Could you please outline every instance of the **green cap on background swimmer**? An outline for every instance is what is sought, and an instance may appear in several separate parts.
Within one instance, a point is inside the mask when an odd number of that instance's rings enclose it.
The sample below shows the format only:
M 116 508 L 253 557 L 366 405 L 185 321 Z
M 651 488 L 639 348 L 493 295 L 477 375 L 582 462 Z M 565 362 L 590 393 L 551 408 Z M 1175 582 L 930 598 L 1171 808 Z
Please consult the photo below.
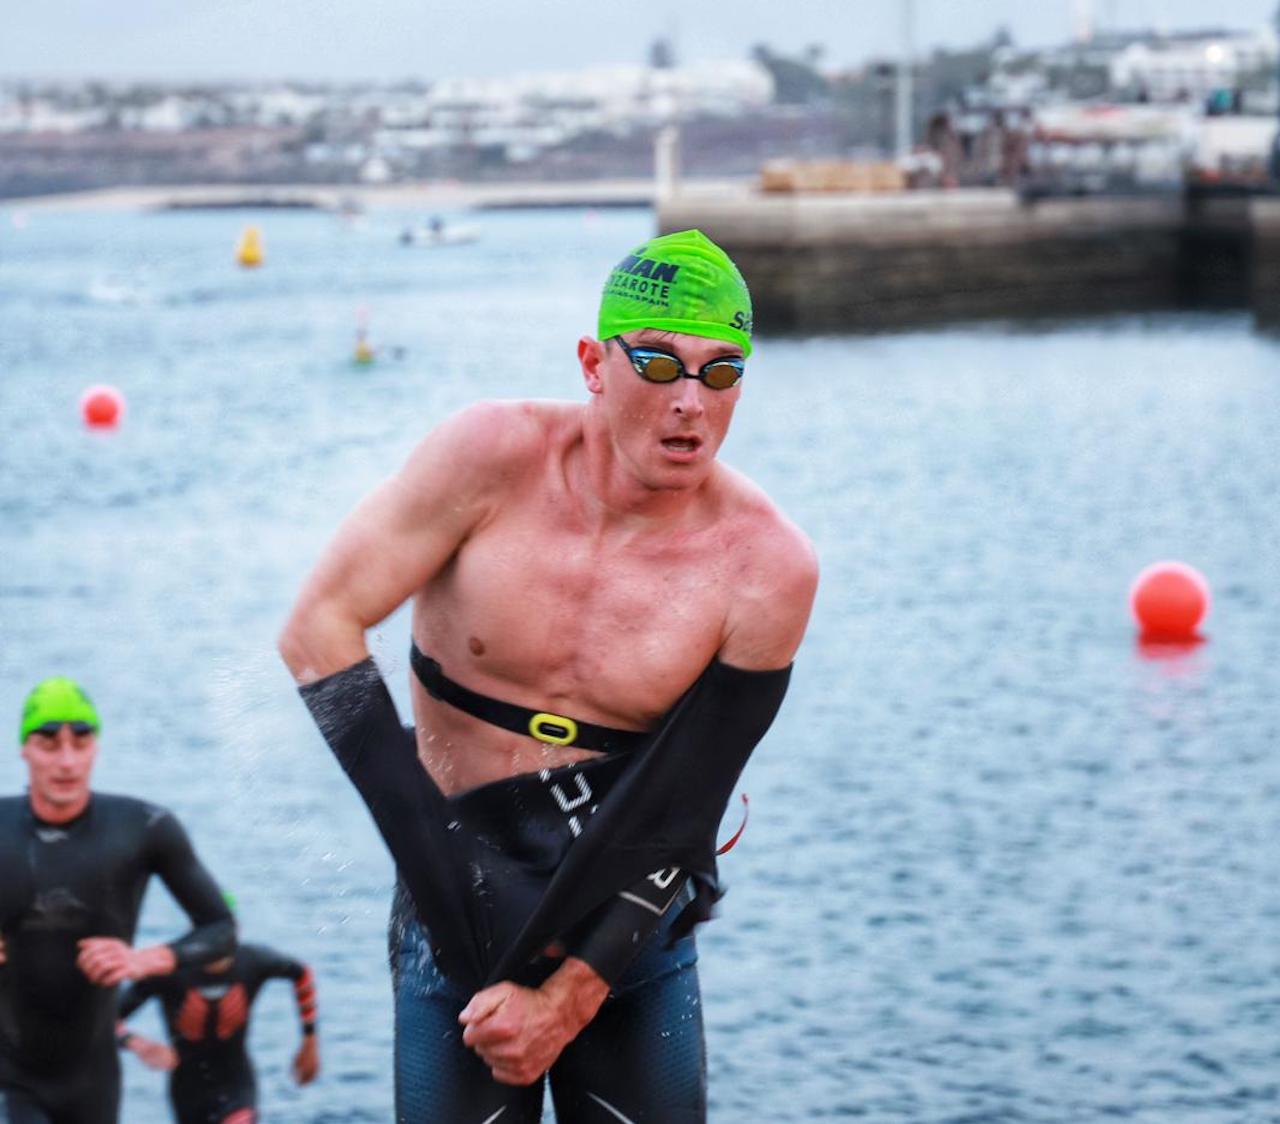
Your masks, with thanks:
M 752 313 L 750 295 L 743 277 L 727 254 L 699 230 L 682 231 L 651 239 L 628 254 L 612 271 L 603 291 L 599 313 L 598 337 L 603 341 L 644 327 L 723 340 L 741 346 L 745 358 L 751 354 Z
M 69 722 L 82 721 L 91 724 L 97 731 L 101 729 L 101 723 L 95 707 L 88 695 L 75 681 L 65 677 L 51 677 L 40 682 L 31 690 L 24 703 L 20 728 L 20 743 L 24 742 L 34 729 L 49 722 Z

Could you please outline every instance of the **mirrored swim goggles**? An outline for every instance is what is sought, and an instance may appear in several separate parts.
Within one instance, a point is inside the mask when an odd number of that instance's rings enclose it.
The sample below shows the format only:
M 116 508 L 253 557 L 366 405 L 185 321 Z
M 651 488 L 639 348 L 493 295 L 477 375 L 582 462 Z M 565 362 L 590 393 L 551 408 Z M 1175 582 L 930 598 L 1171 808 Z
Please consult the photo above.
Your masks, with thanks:
M 55 738 L 63 726 L 69 727 L 73 736 L 78 737 L 86 736 L 97 732 L 97 726 L 90 722 L 77 720 L 78 721 L 49 721 L 31 729 L 28 736 L 33 734 L 46 738 Z
M 741 380 L 745 369 L 745 360 L 740 357 L 723 357 L 712 360 L 704 365 L 695 373 L 688 371 L 679 357 L 659 349 L 645 346 L 630 347 L 621 335 L 612 337 L 629 359 L 637 374 L 646 381 L 663 384 L 672 383 L 681 378 L 694 378 L 713 390 L 724 390 L 732 388 Z

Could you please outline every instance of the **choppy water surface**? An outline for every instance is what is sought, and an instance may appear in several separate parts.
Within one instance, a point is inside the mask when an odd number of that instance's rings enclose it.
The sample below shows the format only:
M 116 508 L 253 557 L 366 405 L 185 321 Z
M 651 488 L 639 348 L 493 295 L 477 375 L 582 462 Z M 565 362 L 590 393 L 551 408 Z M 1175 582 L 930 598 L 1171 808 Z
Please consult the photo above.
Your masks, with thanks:
M 979 327 L 871 339 L 762 340 L 724 457 L 761 481 L 816 541 L 824 568 L 816 614 L 783 715 L 744 778 L 754 811 L 745 839 L 722 863 L 732 892 L 701 939 L 714 1120 L 1257 1122 L 1280 1120 L 1280 679 L 1280 348 L 1235 317 L 1161 317 L 1025 330 Z M 480 396 L 580 396 L 574 350 L 607 269 L 652 223 L 643 212 L 486 215 L 474 246 L 404 250 L 392 215 L 349 227 L 325 215 L 261 214 L 268 264 L 257 273 L 235 271 L 230 254 L 243 214 L 30 214 L 24 226 L 0 211 L 0 715 L 11 715 L 36 677 L 69 671 L 92 687 L 106 718 L 97 785 L 172 805 L 241 907 L 243 934 L 308 958 L 318 970 L 325 1072 L 320 1085 L 296 1091 L 286 1073 L 297 1036 L 289 988 L 273 984 L 258 1003 L 253 1034 L 267 1122 L 390 1120 L 390 1002 L 384 934 L 391 868 L 363 810 L 322 748 L 273 652 L 273 639 L 302 576 L 342 515 L 440 418 Z M 1158 557 L 1181 557 L 1204 570 L 1216 590 L 1206 645 L 1156 660 L 1136 649 L 1124 601 L 1131 576 Z M 128 394 L 127 424 L 111 437 L 85 433 L 75 411 L 80 390 L 103 380 Z M 163 1119 L 162 1081 L 128 1058 L 126 1122 Z M 407 624 L 401 615 L 379 632 L 374 646 L 404 704 Z M 348 362 L 362 307 L 376 343 L 404 351 L 363 370 Z M 143 938 L 163 939 L 180 920 L 161 890 L 147 902 Z M 0 791 L 18 791 L 25 777 L 15 753 L 0 756 Z

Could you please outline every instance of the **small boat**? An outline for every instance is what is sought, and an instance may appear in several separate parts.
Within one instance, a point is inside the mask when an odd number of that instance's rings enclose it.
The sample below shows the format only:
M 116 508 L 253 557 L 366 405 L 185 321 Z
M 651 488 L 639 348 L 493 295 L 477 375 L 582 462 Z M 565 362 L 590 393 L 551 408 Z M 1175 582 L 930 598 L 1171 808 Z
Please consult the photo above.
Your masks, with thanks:
M 399 240 L 402 245 L 433 247 L 467 244 L 476 241 L 480 235 L 480 229 L 472 224 L 450 224 L 434 221 L 430 225 L 406 227 L 400 233 Z

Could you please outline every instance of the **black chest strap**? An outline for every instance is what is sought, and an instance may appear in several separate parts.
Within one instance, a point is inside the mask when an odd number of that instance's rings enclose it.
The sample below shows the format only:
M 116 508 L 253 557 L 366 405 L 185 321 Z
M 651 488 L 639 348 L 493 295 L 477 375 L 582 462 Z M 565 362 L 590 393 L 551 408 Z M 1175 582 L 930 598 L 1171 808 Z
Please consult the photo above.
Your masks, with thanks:
M 414 642 L 411 646 L 411 664 L 420 682 L 431 696 L 492 725 L 554 745 L 583 748 L 611 753 L 639 749 L 651 736 L 648 732 L 620 730 L 545 711 L 541 711 L 495 699 L 475 692 L 448 678 L 443 672 L 439 663 L 423 653 Z

